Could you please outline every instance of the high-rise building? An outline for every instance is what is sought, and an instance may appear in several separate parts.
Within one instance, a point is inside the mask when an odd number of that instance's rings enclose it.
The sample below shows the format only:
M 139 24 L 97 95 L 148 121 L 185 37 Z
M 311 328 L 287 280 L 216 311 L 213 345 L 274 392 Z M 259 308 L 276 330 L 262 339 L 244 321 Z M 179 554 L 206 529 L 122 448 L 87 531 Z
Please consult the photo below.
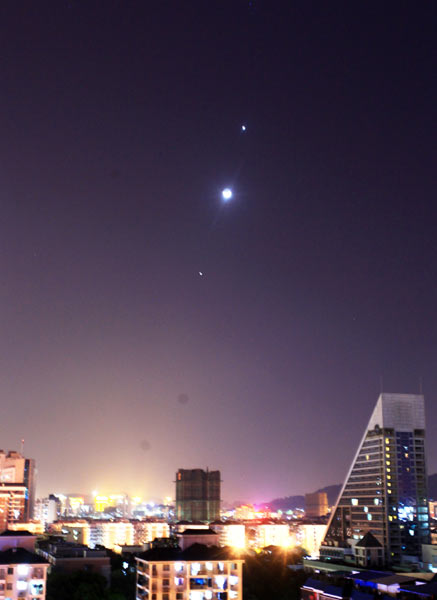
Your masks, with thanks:
M 328 514 L 328 500 L 326 492 L 314 492 L 316 493 L 306 494 L 305 497 L 305 513 L 306 517 L 322 517 Z
M 336 505 L 328 522 L 327 532 L 320 550 L 320 555 L 335 558 L 355 558 L 354 547 L 369 531 L 383 548 L 383 558 L 386 563 L 398 563 L 419 559 L 421 555 L 421 545 L 429 542 L 429 524 L 425 454 L 425 422 L 424 399 L 422 395 L 384 394 L 380 395 L 354 459 Z
M 176 475 L 176 516 L 178 520 L 197 521 L 213 521 L 220 519 L 220 486 L 221 482 L 220 477 L 220 471 L 213 471 L 198 469 L 179 469 Z
M 0 502 L 3 512 L 0 511 L 0 527 L 5 528 L 9 522 L 23 522 L 28 521 L 33 518 L 34 514 L 35 490 L 35 461 L 24 457 L 19 453 L 14 451 L 10 451 L 6 454 L 3 450 L 0 450 Z

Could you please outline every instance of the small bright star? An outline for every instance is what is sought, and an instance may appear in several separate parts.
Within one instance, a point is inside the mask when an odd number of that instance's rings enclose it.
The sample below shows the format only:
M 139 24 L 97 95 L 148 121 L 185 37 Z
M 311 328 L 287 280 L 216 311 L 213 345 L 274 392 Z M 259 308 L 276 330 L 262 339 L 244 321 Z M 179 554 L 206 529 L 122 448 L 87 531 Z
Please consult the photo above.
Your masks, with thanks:
M 229 201 L 232 197 L 233 194 L 231 189 L 229 188 L 225 188 L 222 192 L 222 198 L 225 202 Z

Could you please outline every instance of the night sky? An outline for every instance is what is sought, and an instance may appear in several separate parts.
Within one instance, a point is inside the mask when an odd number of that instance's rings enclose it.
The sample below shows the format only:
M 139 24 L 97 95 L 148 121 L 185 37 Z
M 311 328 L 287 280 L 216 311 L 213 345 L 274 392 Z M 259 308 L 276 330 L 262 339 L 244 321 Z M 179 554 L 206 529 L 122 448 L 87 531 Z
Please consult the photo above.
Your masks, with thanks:
M 224 499 L 257 501 L 314 490 L 344 478 L 383 383 L 384 392 L 417 392 L 421 377 L 427 405 L 429 473 L 437 471 L 437 393 L 436 10 L 435 2 L 220 0 L 52 0 L 3 0 L 0 5 L 0 346 L 1 448 L 17 449 L 24 436 L 26 455 L 36 458 L 39 474 L 38 494 L 79 491 L 126 492 L 153 497 L 173 495 L 176 469 L 200 467 L 222 470 Z M 220 191 L 229 185 L 233 199 L 223 204 Z

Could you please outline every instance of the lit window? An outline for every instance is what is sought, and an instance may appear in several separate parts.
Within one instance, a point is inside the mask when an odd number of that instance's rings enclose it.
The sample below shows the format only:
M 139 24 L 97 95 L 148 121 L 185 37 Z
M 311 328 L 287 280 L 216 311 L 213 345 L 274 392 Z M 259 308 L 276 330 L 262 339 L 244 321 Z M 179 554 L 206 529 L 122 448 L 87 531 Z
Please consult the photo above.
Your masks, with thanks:
M 391 479 L 391 475 L 387 475 L 387 479 L 391 480 L 389 479 Z
M 387 460 L 386 463 L 386 465 L 390 466 L 389 465 L 391 464 L 390 461 Z
M 21 564 L 17 566 L 17 571 L 18 575 L 22 575 L 24 576 L 28 575 L 29 571 L 29 566 L 24 564 Z
M 211 562 L 207 562 L 206 565 L 206 569 L 210 571 L 214 570 L 213 569 L 213 564 Z
M 219 575 L 215 577 L 215 581 L 218 588 L 223 590 L 225 586 L 226 580 L 225 576 Z
M 372 516 L 369 512 L 367 515 L 367 518 L 369 521 L 372 520 Z
M 175 571 L 179 572 L 183 570 L 183 563 L 179 562 L 176 562 L 174 565 Z
M 389 444 L 389 440 L 390 442 L 389 438 L 385 438 L 385 439 L 386 444 Z
M 388 473 L 392 471 L 390 470 L 392 469 L 388 468 L 386 469 Z
M 22 591 L 26 590 L 27 588 L 27 581 L 18 580 L 16 584 L 17 590 Z
M 367 453 L 365 456 L 366 460 L 369 460 L 370 458 L 370 457 Z
M 389 518 L 389 521 L 392 521 L 393 519 L 393 518 L 390 514 L 388 518 Z
M 386 458 L 390 458 L 390 454 L 387 453 L 386 456 Z
M 406 457 L 404 458 L 406 458 L 410 457 L 409 456 L 408 452 L 407 454 L 406 452 L 404 456 Z
M 238 577 L 233 575 L 229 577 L 229 582 L 231 586 L 237 585 L 238 583 Z
M 199 573 L 201 566 L 199 563 L 192 563 L 191 566 L 191 573 L 192 575 L 196 575 Z
M 390 495 L 392 492 L 389 488 L 387 491 Z
M 366 506 L 364 506 L 363 509 L 365 513 L 368 513 L 368 507 Z
M 379 498 L 374 498 L 374 503 L 375 505 L 379 505 L 380 501 Z
M 354 498 L 351 499 L 351 503 L 353 506 L 357 506 L 358 504 L 358 499 Z

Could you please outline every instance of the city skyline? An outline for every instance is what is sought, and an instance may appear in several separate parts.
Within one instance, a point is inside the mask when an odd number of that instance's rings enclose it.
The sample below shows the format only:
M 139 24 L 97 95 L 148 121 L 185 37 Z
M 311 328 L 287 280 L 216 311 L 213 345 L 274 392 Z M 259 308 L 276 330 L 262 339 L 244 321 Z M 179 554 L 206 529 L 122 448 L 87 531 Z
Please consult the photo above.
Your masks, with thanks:
M 436 402 L 437 210 L 435 206 L 435 11 L 431 2 L 387 4 L 227 0 L 185 3 L 60 0 L 52 3 L 2 3 L 0 137 L 1 216 L 0 221 L 0 394 L 4 415 L 0 448 L 18 450 L 24 437 L 26 454 L 37 461 L 37 496 L 52 492 L 96 489 L 159 497 L 173 496 L 174 474 L 179 468 L 214 468 L 222 472 L 224 500 L 260 501 L 309 492 L 343 480 L 380 388 L 391 393 L 425 393 L 428 429 L 428 473 L 437 472 Z

